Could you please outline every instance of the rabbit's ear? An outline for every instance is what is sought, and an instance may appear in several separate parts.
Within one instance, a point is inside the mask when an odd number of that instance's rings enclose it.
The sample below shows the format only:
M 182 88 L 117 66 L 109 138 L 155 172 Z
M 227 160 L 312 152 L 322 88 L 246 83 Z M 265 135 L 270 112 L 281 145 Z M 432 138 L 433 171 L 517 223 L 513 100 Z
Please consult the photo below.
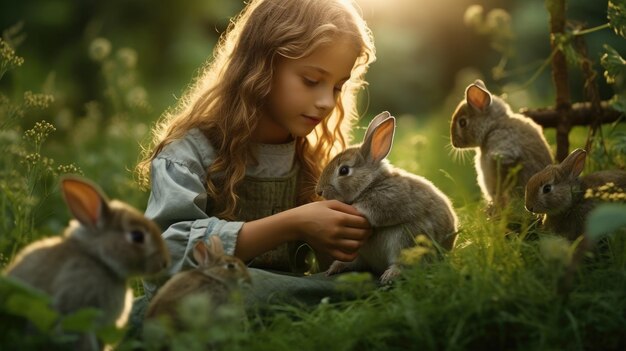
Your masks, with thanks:
M 210 242 L 210 246 L 203 240 L 198 241 L 194 246 L 193 250 L 193 254 L 194 258 L 199 265 L 209 266 L 216 262 L 217 262 L 218 258 L 224 255 L 224 250 L 220 238 L 216 235 L 210 235 L 208 239 Z
M 578 148 L 571 152 L 561 163 L 561 169 L 568 175 L 570 179 L 574 179 L 578 177 L 583 171 L 586 158 L 586 150 Z
M 76 177 L 65 176 L 61 181 L 63 195 L 68 207 L 75 218 L 84 226 L 92 228 L 96 228 L 102 219 L 108 212 L 108 200 L 98 188 L 96 185 L 83 179 Z
M 210 263 L 211 261 L 211 255 L 208 248 L 206 242 L 205 244 L 204 240 L 199 240 L 194 244 L 193 251 L 193 256 L 196 261 L 198 265 L 206 265 Z
M 481 80 L 476 80 L 473 84 L 469 85 L 466 90 L 466 99 L 467 103 L 475 109 L 481 112 L 485 112 L 487 108 L 491 105 L 492 99 L 491 93 L 487 89 L 484 84 Z
M 222 243 L 220 239 L 217 235 L 212 235 L 210 236 L 211 246 L 210 251 L 211 251 L 214 257 L 218 257 L 224 255 L 224 251 Z
M 389 153 L 393 142 L 393 138 L 395 130 L 395 117 L 390 116 L 377 124 L 369 134 L 363 144 L 361 150 L 362 155 L 368 160 L 373 163 L 377 163 L 383 160 Z
M 376 127 L 385 119 L 391 117 L 390 113 L 388 111 L 384 111 L 373 118 L 370 122 L 367 129 L 365 134 L 363 140 L 365 140 L 370 137 L 370 136 Z

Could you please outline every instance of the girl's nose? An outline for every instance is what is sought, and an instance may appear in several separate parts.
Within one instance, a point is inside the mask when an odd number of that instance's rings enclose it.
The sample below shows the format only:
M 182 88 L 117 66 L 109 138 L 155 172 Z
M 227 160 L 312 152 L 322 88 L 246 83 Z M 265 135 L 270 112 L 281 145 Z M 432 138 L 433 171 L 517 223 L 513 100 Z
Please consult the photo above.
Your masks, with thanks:
M 319 94 L 315 103 L 316 107 L 317 108 L 324 111 L 329 111 L 335 107 L 336 100 L 335 91 L 333 87 L 329 89 L 325 89 L 321 90 Z

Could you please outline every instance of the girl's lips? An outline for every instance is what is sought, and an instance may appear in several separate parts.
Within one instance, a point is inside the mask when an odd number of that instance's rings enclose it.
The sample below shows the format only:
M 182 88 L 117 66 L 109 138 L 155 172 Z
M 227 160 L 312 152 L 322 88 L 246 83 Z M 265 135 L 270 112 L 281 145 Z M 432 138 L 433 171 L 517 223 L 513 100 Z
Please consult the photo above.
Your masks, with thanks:
M 305 115 L 302 115 L 308 122 L 313 124 L 317 124 L 322 120 L 318 118 Z

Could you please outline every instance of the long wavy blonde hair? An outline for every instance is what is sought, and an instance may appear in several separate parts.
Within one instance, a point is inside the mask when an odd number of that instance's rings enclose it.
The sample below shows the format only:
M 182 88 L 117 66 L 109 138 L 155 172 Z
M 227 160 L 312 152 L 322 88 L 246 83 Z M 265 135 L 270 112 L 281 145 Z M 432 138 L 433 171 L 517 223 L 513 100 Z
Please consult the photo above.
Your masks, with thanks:
M 207 171 L 207 193 L 215 205 L 213 215 L 228 219 L 235 219 L 238 199 L 236 188 L 245 176 L 246 165 L 254 161 L 252 150 L 251 136 L 256 127 L 267 97 L 270 92 L 276 55 L 292 59 L 304 58 L 322 45 L 331 44 L 338 36 L 351 38 L 360 50 L 359 56 L 330 116 L 306 137 L 296 137 L 296 154 L 300 167 L 297 204 L 301 204 L 315 200 L 314 186 L 324 166 L 335 153 L 345 148 L 349 140 L 349 130 L 357 118 L 356 93 L 366 84 L 363 77 L 372 61 L 376 60 L 372 34 L 353 3 L 348 0 L 252 0 L 230 24 L 215 48 L 213 58 L 207 62 L 175 107 L 165 112 L 154 128 L 150 146 L 143 150 L 142 158 L 136 169 L 140 182 L 145 186 L 149 185 L 150 163 L 163 148 L 174 140 L 183 137 L 191 128 L 200 128 L 216 151 L 216 158 Z

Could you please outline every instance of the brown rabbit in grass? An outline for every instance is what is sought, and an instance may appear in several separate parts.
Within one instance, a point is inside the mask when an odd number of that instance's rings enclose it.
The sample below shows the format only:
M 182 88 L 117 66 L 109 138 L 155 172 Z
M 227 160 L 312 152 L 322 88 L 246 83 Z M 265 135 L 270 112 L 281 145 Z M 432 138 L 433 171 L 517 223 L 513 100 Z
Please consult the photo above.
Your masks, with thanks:
M 395 129 L 395 119 L 386 111 L 373 118 L 368 128 L 362 145 L 349 148 L 333 158 L 322 172 L 316 188 L 317 193 L 327 199 L 335 199 L 352 205 L 367 218 L 374 230 L 372 235 L 359 250 L 359 256 L 352 262 L 335 261 L 326 273 L 332 274 L 350 270 L 372 269 L 376 274 L 382 274 L 381 282 L 386 283 L 399 273 L 396 262 L 401 250 L 415 245 L 414 237 L 419 234 L 426 234 L 445 250 L 452 250 L 457 234 L 457 218 L 448 198 L 429 181 L 424 178 L 394 167 L 385 160 L 391 148 Z
M 146 313 L 146 318 L 150 319 L 165 315 L 173 321 L 175 326 L 180 327 L 180 321 L 178 315 L 179 304 L 183 299 L 193 295 L 204 296 L 210 300 L 210 311 L 201 312 L 212 315 L 218 307 L 228 303 L 233 292 L 243 285 L 251 283 L 251 279 L 247 267 L 239 258 L 225 254 L 220 238 L 214 235 L 209 238 L 211 243 L 209 248 L 203 240 L 199 241 L 194 245 L 193 254 L 194 258 L 198 264 L 197 268 L 177 273 L 160 288 L 150 304 Z
M 583 233 L 585 220 L 588 213 L 601 202 L 597 199 L 584 197 L 588 189 L 594 189 L 612 182 L 616 188 L 626 189 L 626 171 L 618 170 L 609 170 L 595 172 L 579 178 L 584 167 L 586 156 L 586 151 L 582 149 L 575 149 L 560 164 L 547 166 L 547 167 L 531 177 L 526 186 L 525 199 L 526 209 L 531 212 L 544 215 L 543 226 L 571 240 L 575 239 Z
M 450 131 L 452 146 L 458 149 L 472 148 L 476 149 L 475 162 L 478 183 L 487 202 L 499 205 L 506 204 L 509 196 L 503 190 L 508 187 L 505 181 L 509 172 L 521 166 L 513 180 L 513 195 L 522 197 L 525 184 L 531 176 L 553 162 L 549 146 L 543 135 L 541 127 L 529 118 L 514 113 L 505 101 L 489 92 L 481 80 L 477 80 L 468 86 L 465 93 L 466 97 L 458 106 L 452 117 Z
M 100 309 L 103 313 L 100 322 L 102 326 L 115 324 L 119 327 L 126 323 L 132 303 L 132 290 L 126 285 L 129 277 L 158 273 L 169 265 L 169 254 L 161 237 L 161 231 L 157 225 L 135 209 L 126 204 L 116 200 L 108 201 L 104 194 L 94 184 L 77 177 L 64 177 L 60 183 L 65 202 L 76 220 L 72 220 L 62 236 L 48 238 L 37 241 L 24 248 L 7 267 L 5 272 L 7 276 L 20 280 L 51 295 L 53 307 L 62 314 L 68 314 L 87 307 Z M 85 349 L 92 349 L 101 347 L 94 340 L 84 341 L 76 348 Z

